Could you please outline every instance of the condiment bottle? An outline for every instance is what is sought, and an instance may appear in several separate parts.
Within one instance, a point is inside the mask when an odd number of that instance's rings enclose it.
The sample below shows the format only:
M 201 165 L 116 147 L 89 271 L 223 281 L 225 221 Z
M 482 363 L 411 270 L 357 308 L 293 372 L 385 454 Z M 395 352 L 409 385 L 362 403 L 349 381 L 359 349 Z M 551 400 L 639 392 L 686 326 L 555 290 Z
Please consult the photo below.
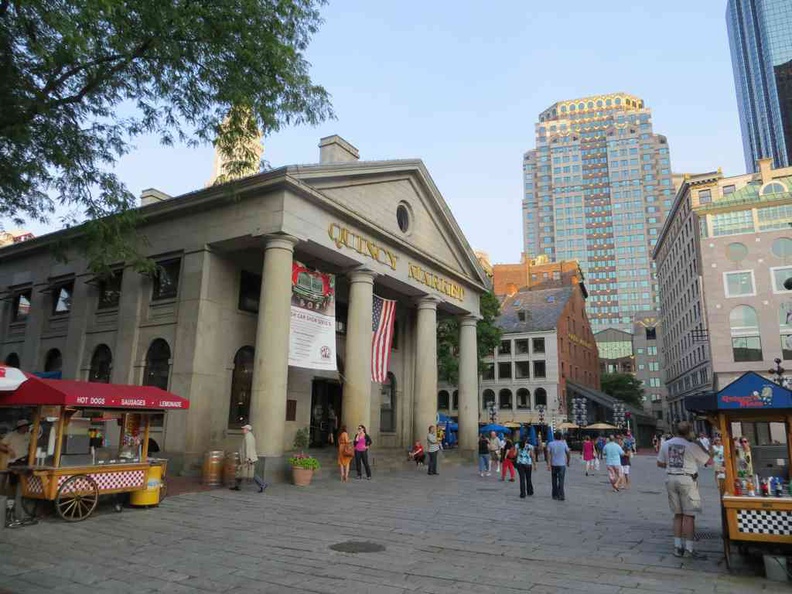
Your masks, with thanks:
M 737 497 L 738 496 L 742 495 L 742 488 L 741 481 L 738 479 L 735 480 L 734 489 L 734 493 Z

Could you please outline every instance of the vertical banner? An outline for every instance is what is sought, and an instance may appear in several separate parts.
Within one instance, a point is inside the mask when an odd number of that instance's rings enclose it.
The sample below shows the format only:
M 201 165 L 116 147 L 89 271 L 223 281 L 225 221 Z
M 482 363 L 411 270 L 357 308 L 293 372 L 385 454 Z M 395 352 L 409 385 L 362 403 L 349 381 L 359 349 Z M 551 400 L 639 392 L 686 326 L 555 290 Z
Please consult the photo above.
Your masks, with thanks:
M 310 269 L 298 262 L 292 262 L 292 288 L 289 357 L 289 365 L 304 368 L 336 371 L 335 287 L 335 276 Z

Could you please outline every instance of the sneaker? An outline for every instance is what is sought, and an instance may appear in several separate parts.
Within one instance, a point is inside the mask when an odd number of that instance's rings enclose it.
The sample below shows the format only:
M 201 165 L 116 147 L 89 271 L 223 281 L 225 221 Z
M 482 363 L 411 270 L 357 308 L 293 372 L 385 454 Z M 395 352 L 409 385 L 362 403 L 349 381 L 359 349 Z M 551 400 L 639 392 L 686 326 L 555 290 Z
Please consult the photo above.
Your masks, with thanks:
M 680 547 L 675 547 L 673 553 L 674 557 L 680 558 L 684 556 L 684 548 Z
M 514 478 L 510 478 L 509 481 L 510 482 L 515 482 L 515 479 Z
M 687 557 L 690 557 L 691 559 L 698 560 L 705 560 L 709 557 L 707 555 L 699 552 L 695 550 L 691 551 L 685 551 Z
M 491 472 L 486 472 L 486 475 L 487 477 L 491 476 Z
M 14 521 L 8 522 L 5 524 L 5 528 L 12 529 L 21 527 L 24 525 L 22 521 L 16 520 L 12 520 Z

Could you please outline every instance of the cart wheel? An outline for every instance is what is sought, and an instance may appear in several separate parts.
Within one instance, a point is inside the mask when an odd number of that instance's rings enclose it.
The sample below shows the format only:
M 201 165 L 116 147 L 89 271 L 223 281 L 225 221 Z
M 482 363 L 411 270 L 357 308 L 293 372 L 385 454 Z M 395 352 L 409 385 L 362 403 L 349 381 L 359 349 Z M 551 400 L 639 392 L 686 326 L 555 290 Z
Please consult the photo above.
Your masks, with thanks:
M 167 482 L 163 479 L 160 486 L 160 490 L 159 501 L 160 503 L 166 498 L 167 494 Z
M 39 500 L 33 498 L 23 497 L 21 500 L 22 509 L 25 514 L 26 518 L 33 519 L 37 517 L 38 508 Z
M 67 479 L 59 488 L 56 501 L 56 508 L 60 517 L 69 522 L 76 522 L 84 520 L 93 512 L 97 505 L 99 496 L 98 484 L 90 475 L 74 475 Z

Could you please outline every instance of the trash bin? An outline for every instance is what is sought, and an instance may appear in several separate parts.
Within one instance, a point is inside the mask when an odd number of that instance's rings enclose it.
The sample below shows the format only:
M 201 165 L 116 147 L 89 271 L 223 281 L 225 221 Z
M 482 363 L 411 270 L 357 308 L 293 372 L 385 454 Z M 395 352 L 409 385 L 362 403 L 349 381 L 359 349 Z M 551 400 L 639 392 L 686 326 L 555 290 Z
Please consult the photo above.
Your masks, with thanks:
M 152 464 L 147 472 L 146 483 L 144 489 L 130 493 L 130 504 L 134 506 L 154 506 L 160 504 L 160 494 L 162 486 L 164 465 L 160 464 Z
M 203 476 L 203 484 L 209 486 L 220 486 L 222 481 L 222 476 L 224 457 L 225 451 L 207 451 L 204 457 L 202 478 Z
M 230 452 L 226 454 L 223 469 L 223 482 L 225 486 L 231 487 L 236 484 L 237 469 L 239 458 L 239 452 Z

